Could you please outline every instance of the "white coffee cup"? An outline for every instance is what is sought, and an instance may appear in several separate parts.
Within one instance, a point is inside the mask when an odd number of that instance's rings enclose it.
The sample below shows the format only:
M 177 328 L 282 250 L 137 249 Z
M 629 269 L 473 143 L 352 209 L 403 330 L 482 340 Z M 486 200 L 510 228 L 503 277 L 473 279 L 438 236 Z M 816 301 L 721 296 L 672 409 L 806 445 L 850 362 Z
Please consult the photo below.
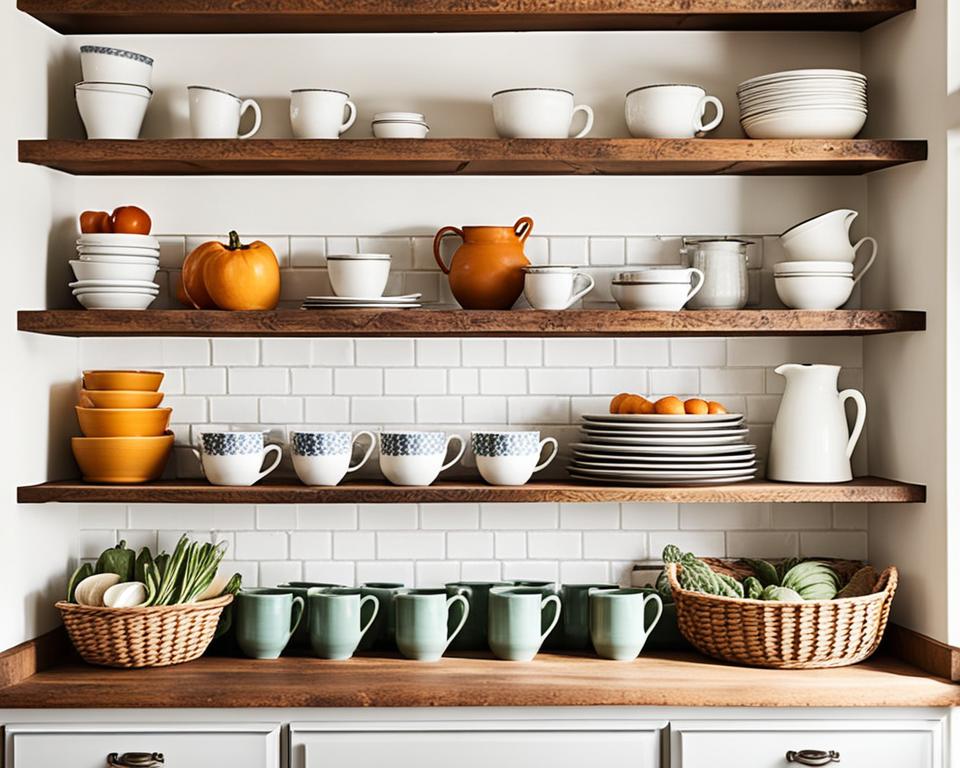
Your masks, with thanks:
M 723 106 L 718 98 L 706 95 L 705 90 L 696 85 L 676 84 L 646 85 L 626 93 L 625 110 L 626 121 L 631 136 L 639 138 L 693 138 L 697 133 L 707 132 L 717 127 L 723 119 Z M 703 118 L 707 104 L 714 104 L 716 111 L 715 118 L 704 125 Z
M 688 269 L 652 269 L 635 271 L 618 275 L 611 285 L 611 294 L 621 308 L 629 310 L 667 311 L 680 311 L 688 301 L 700 291 L 704 282 L 704 274 L 700 269 L 690 268 Z M 694 276 L 698 281 L 691 288 L 691 280 Z
M 261 125 L 261 111 L 257 102 L 251 99 L 244 99 L 224 90 L 203 86 L 188 86 L 190 124 L 193 137 L 200 139 L 246 139 L 256 134 Z M 249 109 L 254 110 L 254 128 L 242 135 L 238 135 L 242 115 Z
M 593 277 L 574 266 L 556 266 L 535 267 L 524 267 L 524 295 L 529 304 L 535 309 L 546 310 L 566 310 L 591 291 L 595 284 Z M 585 287 L 577 288 L 576 284 L 578 280 L 584 281 Z
M 858 250 L 866 243 L 871 243 L 871 254 L 862 272 L 866 271 L 872 264 L 878 254 L 878 243 L 871 237 L 863 237 L 855 244 L 851 245 L 849 238 L 849 230 L 859 212 L 848 209 L 837 209 L 823 214 L 796 225 L 782 234 L 779 239 L 787 257 L 784 261 L 833 261 L 854 263 L 858 254 Z
M 334 294 L 340 297 L 367 298 L 381 298 L 388 281 L 391 263 L 390 254 L 349 254 L 347 255 L 329 255 L 326 259 L 329 277 Z
M 571 138 L 581 138 L 587 135 L 593 126 L 594 114 L 592 109 L 585 105 L 574 106 L 574 97 L 572 92 L 563 89 L 541 88 L 520 88 L 500 91 L 493 94 L 492 99 L 494 123 L 498 134 L 501 138 L 548 138 L 561 139 L 570 138 L 571 125 L 575 114 L 581 112 L 585 113 L 585 126 Z
M 539 431 L 481 431 L 472 433 L 471 443 L 479 472 L 485 481 L 494 485 L 523 485 L 531 478 L 532 474 L 543 469 L 553 461 L 558 452 L 558 442 L 554 437 L 548 437 L 541 440 Z M 553 449 L 548 458 L 540 463 L 543 446 L 550 444 Z
M 295 472 L 303 484 L 314 486 L 337 486 L 347 473 L 355 471 L 364 465 L 371 455 L 376 442 L 374 435 L 368 431 L 361 431 L 351 436 L 350 432 L 340 431 L 299 432 L 295 431 L 291 433 L 291 451 Z M 370 442 L 362 458 L 354 464 L 350 464 L 354 445 L 363 436 L 369 437 Z
M 334 89 L 299 89 L 291 91 L 290 108 L 290 116 L 292 129 L 295 139 L 336 139 L 353 125 L 357 116 L 356 104 L 349 100 L 349 94 Z M 348 117 L 343 117 L 346 108 Z
M 212 432 L 201 434 L 200 448 L 190 448 L 201 462 L 204 475 L 211 484 L 233 486 L 250 486 L 269 474 L 279 465 L 282 457 L 282 447 L 275 444 L 265 445 L 262 432 Z M 265 458 L 270 452 L 276 452 L 276 459 L 268 468 L 262 469 Z
M 395 485 L 414 486 L 428 486 L 436 479 L 440 472 L 455 465 L 463 456 L 466 446 L 462 438 L 454 433 L 448 437 L 442 432 L 384 432 L 380 434 L 380 468 L 386 478 Z M 453 459 L 445 463 L 444 461 L 449 445 L 455 439 L 459 444 L 459 449 Z

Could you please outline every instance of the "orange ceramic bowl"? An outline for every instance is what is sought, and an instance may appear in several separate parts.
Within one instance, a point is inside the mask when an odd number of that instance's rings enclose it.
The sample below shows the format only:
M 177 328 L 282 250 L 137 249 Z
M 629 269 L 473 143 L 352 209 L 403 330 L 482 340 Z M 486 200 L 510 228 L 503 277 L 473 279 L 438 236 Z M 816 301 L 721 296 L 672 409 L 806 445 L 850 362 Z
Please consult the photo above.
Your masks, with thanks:
M 84 390 L 80 392 L 80 405 L 89 408 L 139 409 L 156 408 L 163 400 L 164 394 L 160 392 L 124 390 Z
M 173 408 L 131 408 L 127 409 L 109 408 L 91 408 L 75 406 L 80 427 L 85 437 L 139 437 L 162 436 L 166 431 Z
M 117 370 L 96 370 L 83 372 L 83 388 L 90 390 L 129 390 L 157 392 L 164 376 L 163 372 L 149 371 Z
M 74 455 L 86 482 L 105 483 L 141 483 L 157 479 L 162 475 L 174 443 L 174 437 L 171 432 L 157 437 L 74 437 L 71 442 Z

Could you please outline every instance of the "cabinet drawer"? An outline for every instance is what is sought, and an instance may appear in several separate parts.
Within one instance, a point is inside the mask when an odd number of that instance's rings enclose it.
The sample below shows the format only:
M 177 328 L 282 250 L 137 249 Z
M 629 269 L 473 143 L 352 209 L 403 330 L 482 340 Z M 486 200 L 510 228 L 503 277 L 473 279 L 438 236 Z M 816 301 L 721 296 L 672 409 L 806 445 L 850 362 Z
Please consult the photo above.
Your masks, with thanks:
M 323 730 L 309 724 L 291 724 L 291 768 L 398 768 L 529 768 L 534 765 L 552 768 L 582 768 L 596 763 L 601 757 L 605 765 L 620 765 L 632 768 L 660 768 L 661 732 L 659 728 L 627 730 L 572 730 L 557 722 L 550 725 L 554 730 L 539 729 L 534 726 L 529 730 L 487 723 L 480 725 L 468 723 L 447 724 L 442 730 L 431 730 L 421 724 L 408 724 L 404 730 L 380 729 L 375 724 L 353 731 Z
M 280 768 L 280 726 L 276 724 L 174 724 L 72 724 L 57 724 L 7 725 L 5 740 L 6 768 L 106 768 L 109 753 L 140 752 L 158 752 L 164 754 L 164 764 L 169 768 L 212 768 L 217 765 L 233 768 Z
M 839 753 L 839 761 L 827 763 L 832 768 L 876 768 L 883 766 L 902 768 L 942 768 L 941 735 L 939 721 L 902 722 L 865 721 L 788 723 L 772 721 L 765 721 L 694 724 L 675 724 L 671 739 L 671 768 L 792 768 L 803 763 L 787 762 L 787 751 L 815 750 Z

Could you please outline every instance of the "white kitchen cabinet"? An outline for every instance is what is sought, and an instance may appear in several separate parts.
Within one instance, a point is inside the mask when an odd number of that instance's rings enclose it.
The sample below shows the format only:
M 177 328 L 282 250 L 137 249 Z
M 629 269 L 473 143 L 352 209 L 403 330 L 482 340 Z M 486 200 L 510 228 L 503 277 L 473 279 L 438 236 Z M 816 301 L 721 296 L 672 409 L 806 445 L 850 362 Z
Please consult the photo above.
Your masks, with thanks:
M 131 752 L 162 752 L 166 768 L 280 768 L 280 724 L 238 723 L 199 724 L 195 723 L 115 724 L 33 724 L 8 725 L 5 730 L 5 768 L 106 768 L 108 754 Z

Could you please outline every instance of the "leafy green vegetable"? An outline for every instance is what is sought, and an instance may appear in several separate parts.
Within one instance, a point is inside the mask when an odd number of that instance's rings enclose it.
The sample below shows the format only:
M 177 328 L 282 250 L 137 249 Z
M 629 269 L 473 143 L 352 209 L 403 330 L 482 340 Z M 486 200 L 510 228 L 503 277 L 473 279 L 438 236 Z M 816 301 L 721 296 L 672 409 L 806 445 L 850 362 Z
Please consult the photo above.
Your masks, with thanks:
M 122 583 L 134 580 L 136 554 L 133 550 L 127 549 L 125 540 L 121 540 L 115 547 L 105 550 L 98 559 L 94 570 L 95 574 L 114 573 L 120 576 Z
M 803 598 L 795 591 L 789 588 L 775 585 L 769 585 L 763 589 L 759 599 L 773 601 L 796 602 L 803 602 Z
M 793 590 L 806 600 L 830 600 L 836 597 L 839 586 L 839 580 L 836 573 L 827 564 L 817 561 L 805 561 L 791 567 L 785 574 L 781 582 L 782 586 Z
M 153 559 L 148 547 L 143 547 L 137 557 L 135 562 L 134 573 L 134 581 L 145 583 L 145 571 L 147 564 L 153 563 Z
M 781 583 L 779 575 L 775 566 L 765 560 L 745 558 L 741 561 L 753 570 L 756 578 L 764 587 L 772 584 L 777 585 Z
M 78 584 L 86 578 L 94 574 L 93 566 L 89 563 L 84 563 L 76 569 L 71 576 L 68 581 L 66 598 L 67 602 L 75 602 L 75 591 Z
M 744 579 L 743 585 L 746 597 L 754 600 L 759 599 L 764 588 L 759 579 L 753 576 L 749 576 Z

